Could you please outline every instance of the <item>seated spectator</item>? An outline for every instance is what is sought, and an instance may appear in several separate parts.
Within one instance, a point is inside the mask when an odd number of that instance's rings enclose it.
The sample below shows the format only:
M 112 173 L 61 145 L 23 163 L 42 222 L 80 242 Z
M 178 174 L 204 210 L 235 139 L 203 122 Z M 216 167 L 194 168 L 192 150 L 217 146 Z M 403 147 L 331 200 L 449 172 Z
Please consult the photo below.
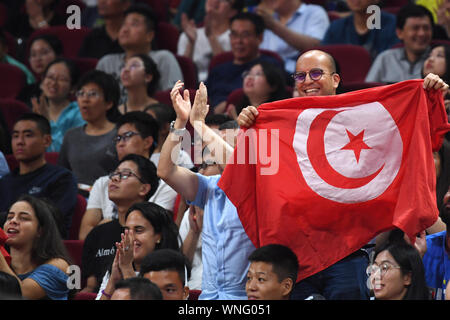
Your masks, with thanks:
M 231 104 L 227 108 L 227 112 L 233 119 L 237 119 L 238 115 L 242 109 L 250 105 L 257 107 L 264 103 L 290 98 L 290 97 L 287 91 L 285 79 L 283 72 L 278 68 L 267 62 L 261 62 L 254 65 L 250 70 L 243 73 L 243 87 L 244 97 L 236 106 Z
M 35 197 L 28 195 L 23 195 L 9 209 L 4 227 L 8 237 L 6 244 L 10 247 L 11 261 L 11 268 L 6 262 L 4 258 L 0 253 L 0 270 L 17 277 L 19 279 L 23 297 L 32 300 L 42 299 L 67 300 L 69 290 L 67 286 L 68 275 L 66 273 L 71 261 L 67 253 L 52 214 L 47 203 Z
M 118 281 L 115 286 L 115 289 L 111 297 L 111 300 L 163 300 L 161 292 L 157 285 L 145 278 L 135 277 Z
M 36 80 L 34 76 L 27 66 L 15 59 L 9 55 L 8 54 L 8 45 L 5 34 L 4 33 L 2 29 L 0 27 L 0 63 L 4 63 L 12 65 L 19 68 L 21 70 L 22 70 L 26 77 L 26 84 L 29 85 L 35 84 Z
M 259 49 L 262 40 L 264 29 L 264 23 L 261 17 L 252 13 L 240 13 L 231 19 L 230 34 L 230 38 L 233 57 L 233 61 L 223 63 L 216 66 L 211 69 L 205 84 L 208 88 L 211 109 L 216 113 L 224 113 L 226 106 L 226 100 L 228 96 L 234 89 L 241 88 L 243 82 L 242 73 L 250 69 L 253 65 L 262 61 L 266 61 L 282 68 L 280 62 L 271 56 L 260 54 Z
M 426 282 L 432 293 L 432 298 L 438 300 L 444 300 L 447 293 L 446 288 L 450 280 L 450 235 L 449 231 L 450 221 L 450 188 L 449 188 L 443 199 L 443 204 L 440 208 L 440 217 L 446 226 L 446 230 L 426 236 L 426 244 L 427 250 L 423 258 L 423 262 L 425 270 L 425 274 Z
M 120 91 L 117 81 L 110 75 L 98 70 L 93 70 L 84 74 L 77 85 L 77 102 L 82 116 L 86 123 L 85 125 L 68 130 L 65 135 L 63 141 L 59 154 L 58 163 L 62 166 L 72 171 L 77 178 L 78 183 L 90 186 L 94 183 L 96 179 L 109 173 L 114 167 L 116 163 L 116 157 L 114 148 L 112 144 L 113 139 L 116 135 L 115 123 L 118 114 L 117 107 L 120 95 Z
M 154 50 L 152 43 L 156 35 L 155 30 L 157 23 L 156 17 L 149 7 L 143 4 L 141 5 L 137 4 L 130 7 L 125 13 L 125 19 L 119 31 L 118 39 L 120 46 L 124 49 L 124 53 L 109 54 L 101 58 L 98 63 L 96 68 L 113 75 L 119 82 L 120 72 L 129 58 L 137 54 L 148 54 L 156 64 L 161 76 L 156 90 L 166 90 L 171 88 L 176 81 L 183 78 L 181 69 L 174 55 L 169 50 Z M 122 101 L 126 100 L 126 92 L 122 86 L 121 91 Z
M 31 98 L 41 96 L 42 92 L 40 85 L 44 75 L 44 73 L 47 68 L 48 64 L 63 54 L 63 46 L 60 40 L 55 36 L 51 34 L 43 34 L 34 38 L 30 44 L 30 51 L 28 55 L 28 61 L 32 71 L 37 80 L 37 81 L 32 84 L 26 86 L 20 93 L 17 99 L 22 101 L 32 108 Z
M 373 59 L 381 52 L 392 47 L 399 42 L 396 33 L 396 17 L 392 14 L 381 10 L 379 20 L 380 28 L 371 28 L 368 24 L 368 20 L 371 14 L 367 13 L 368 6 L 379 4 L 380 0 L 366 0 L 362 1 L 356 0 L 348 0 L 347 4 L 351 10 L 352 14 L 346 17 L 332 21 L 321 43 L 322 45 L 344 44 L 350 44 L 362 46 L 368 51 Z
M 235 15 L 242 10 L 243 4 L 243 0 L 222 1 L 218 0 L 206 0 L 205 7 L 206 14 L 204 18 L 204 25 L 198 28 L 194 19 L 190 19 L 184 11 L 181 15 L 181 27 L 183 31 L 180 36 L 178 43 L 177 53 L 181 56 L 185 56 L 193 60 L 197 68 L 199 81 L 206 81 L 208 73 L 209 64 L 212 57 L 222 52 L 231 50 L 230 40 L 229 36 L 230 30 L 230 19 Z
M 10 172 L 8 164 L 4 155 L 3 152 L 0 151 L 0 178 L 9 173 Z
M 160 74 L 154 61 L 147 54 L 139 54 L 129 58 L 122 70 L 120 76 L 121 83 L 127 92 L 127 99 L 119 107 L 119 111 L 123 114 L 132 111 L 143 111 L 147 106 L 159 103 L 156 99 L 152 98 L 156 90 L 156 87 L 160 78 Z
M 429 53 L 433 27 L 433 19 L 431 14 L 428 10 L 421 6 L 411 4 L 404 7 L 397 13 L 396 30 L 397 37 L 403 42 L 403 47 L 388 49 L 379 54 L 374 61 L 365 79 L 366 82 L 371 82 L 394 83 L 410 79 L 417 79 L 421 77 L 422 67 Z
M 6 27 L 7 30 L 16 38 L 26 39 L 36 30 L 58 25 L 66 25 L 66 15 L 60 15 L 55 9 L 58 4 L 58 0 L 48 0 L 44 1 L 34 0 L 25 0 L 25 12 L 18 15 L 14 20 L 10 20 Z
M 63 58 L 58 58 L 49 63 L 44 73 L 41 84 L 42 94 L 38 97 L 31 98 L 33 112 L 44 116 L 50 121 L 52 137 L 52 143 L 47 150 L 47 152 L 59 152 L 62 144 L 65 133 L 72 128 L 81 126 L 85 124 L 76 101 L 71 101 L 73 89 L 78 80 L 79 72 L 75 64 L 70 60 Z
M 128 210 L 135 203 L 146 201 L 155 193 L 159 183 L 159 179 L 156 174 L 156 169 L 154 164 L 146 158 L 142 156 L 133 154 L 129 154 L 122 159 L 113 173 L 109 174 L 110 178 L 108 186 L 109 195 L 109 199 L 114 202 L 117 213 L 117 218 L 97 226 L 90 231 L 85 240 L 83 249 L 82 266 L 82 278 L 86 280 L 87 285 L 83 291 L 88 292 L 97 292 L 103 277 L 113 261 L 115 253 L 115 243 L 120 242 L 125 224 L 125 217 Z
M 22 299 L 22 292 L 21 288 L 20 283 L 16 276 L 14 276 L 6 272 L 2 271 L 0 271 L 0 300 L 18 300 Z
M 256 249 L 248 258 L 250 262 L 249 269 L 247 275 L 246 291 L 249 300 L 288 300 L 291 293 L 296 282 L 299 265 L 296 254 L 289 248 L 283 245 L 277 244 L 269 244 Z
M 122 53 L 123 51 L 122 47 L 119 45 L 118 38 L 119 31 L 124 19 L 124 12 L 130 6 L 131 0 L 115 0 L 111 1 L 98 1 L 97 10 L 98 15 L 103 19 L 105 25 L 93 28 L 89 34 L 84 39 L 77 56 L 99 59 L 107 54 Z
M 270 50 L 278 53 L 283 59 L 285 63 L 285 69 L 289 75 L 294 73 L 297 59 L 300 53 L 304 52 L 315 46 L 318 46 L 329 26 L 329 18 L 324 8 L 318 5 L 308 4 L 301 0 L 274 1 L 268 0 L 262 0 L 256 9 L 256 13 L 263 18 L 266 28 L 260 48 Z
M 430 300 L 430 293 L 425 280 L 424 266 L 420 254 L 416 248 L 402 240 L 394 242 L 388 242 L 379 248 L 375 249 L 374 262 L 369 266 L 367 270 L 374 295 L 377 300 Z
M 76 181 L 74 175 L 67 169 L 47 163 L 45 159 L 45 150 L 51 145 L 51 131 L 49 122 L 45 117 L 33 113 L 29 113 L 20 117 L 15 124 L 13 130 L 11 143 L 14 157 L 19 162 L 19 167 L 15 170 L 4 176 L 0 180 L 0 212 L 4 211 L 15 202 L 20 195 L 27 194 L 42 198 L 46 198 L 52 201 L 56 205 L 63 215 L 62 219 L 64 228 L 68 232 L 71 224 L 73 212 L 77 201 L 76 197 L 77 193 Z
M 158 141 L 158 124 L 151 116 L 143 112 L 131 112 L 120 117 L 116 125 L 117 129 L 117 135 L 115 138 L 115 145 L 119 161 L 129 154 L 137 154 L 151 160 L 156 166 L 158 162 L 153 161 L 151 155 L 155 149 L 156 141 Z M 85 214 L 82 220 L 79 235 L 80 240 L 84 240 L 89 232 L 97 225 L 113 219 L 117 219 L 117 211 L 113 202 L 109 199 L 108 190 L 109 176 L 103 176 L 96 180 L 90 193 Z M 178 194 L 164 182 L 160 181 L 158 188 L 149 200 L 161 206 L 169 211 L 173 210 L 175 199 Z
M 176 250 L 168 248 L 168 249 L 155 250 L 147 255 L 143 260 L 141 264 L 139 276 L 148 279 L 157 285 L 161 291 L 164 300 L 187 300 L 189 293 L 189 288 L 187 285 L 187 280 L 190 276 L 190 267 L 184 255 Z
M 102 284 L 96 299 L 105 300 L 110 298 L 110 293 L 114 288 L 117 281 L 137 276 L 145 257 L 152 252 L 164 249 L 170 249 L 179 250 L 178 228 L 171 218 L 163 208 L 155 204 L 147 202 L 143 202 L 135 204 L 129 208 L 126 215 L 125 232 L 122 236 L 120 243 L 116 243 L 116 252 L 112 268 L 106 273 Z M 159 286 L 164 298 L 164 292 L 156 281 L 152 281 Z
M 190 20 L 194 20 L 194 22 L 198 25 L 204 22 L 205 12 L 205 4 L 207 0 L 181 0 L 179 4 L 174 17 L 173 22 L 177 27 L 181 28 L 181 24 L 182 14 L 186 14 Z

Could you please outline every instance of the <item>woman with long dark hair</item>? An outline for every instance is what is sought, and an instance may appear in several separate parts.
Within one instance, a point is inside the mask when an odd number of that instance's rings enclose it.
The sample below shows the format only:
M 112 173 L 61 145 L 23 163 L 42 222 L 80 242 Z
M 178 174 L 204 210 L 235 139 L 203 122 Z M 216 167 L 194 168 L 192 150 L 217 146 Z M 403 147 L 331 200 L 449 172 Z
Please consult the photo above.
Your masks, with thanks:
M 23 297 L 27 299 L 42 299 L 67 300 L 69 291 L 67 285 L 68 276 L 66 273 L 71 261 L 65 247 L 53 215 L 56 211 L 49 202 L 29 195 L 22 195 L 9 209 L 3 229 L 9 237 L 6 243 L 10 247 L 11 265 L 7 264 L 4 258 L 0 253 L 0 271 L 16 276 L 19 280 Z
M 376 300 L 430 300 L 430 291 L 426 284 L 424 268 L 420 254 L 415 247 L 407 243 L 403 239 L 398 241 L 386 243 L 375 251 L 374 262 L 368 267 L 367 271 Z

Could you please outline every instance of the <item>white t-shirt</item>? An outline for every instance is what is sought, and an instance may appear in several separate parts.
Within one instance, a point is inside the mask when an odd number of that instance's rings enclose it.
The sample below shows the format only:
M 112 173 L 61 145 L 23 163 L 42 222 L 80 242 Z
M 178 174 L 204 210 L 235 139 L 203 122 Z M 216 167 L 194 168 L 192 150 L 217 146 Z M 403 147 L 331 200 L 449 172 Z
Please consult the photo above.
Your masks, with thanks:
M 96 180 L 90 193 L 87 205 L 87 210 L 92 209 L 101 209 L 102 211 L 103 219 L 110 219 L 117 218 L 117 213 L 114 209 L 115 205 L 109 198 L 108 191 L 109 176 L 102 176 Z M 161 179 L 159 185 L 156 191 L 149 201 L 155 203 L 168 210 L 172 211 L 174 207 L 175 201 L 177 194 L 175 190 L 174 190 Z M 193 164 L 189 155 L 185 152 L 181 150 L 178 163 L 183 167 L 192 168 Z M 150 159 L 157 167 L 158 165 L 160 154 L 159 153 L 151 155 Z
M 197 38 L 193 50 L 193 54 L 192 59 L 197 68 L 199 81 L 206 81 L 208 73 L 209 64 L 211 60 L 212 56 L 212 49 L 209 42 L 205 32 L 205 27 L 200 27 L 202 28 L 197 28 Z M 218 37 L 218 41 L 222 47 L 224 51 L 231 51 L 231 46 L 229 36 L 230 30 L 227 30 Z M 183 56 L 185 52 L 187 46 L 189 42 L 187 35 L 183 32 L 180 36 L 177 49 L 177 54 Z
M 202 276 L 203 267 L 202 260 L 202 240 L 200 236 L 199 238 L 193 259 L 191 269 L 191 276 L 188 283 L 189 288 L 193 290 L 201 290 Z M 183 218 L 180 224 L 179 233 L 182 241 L 184 242 L 190 229 L 189 220 L 189 208 L 184 214 Z

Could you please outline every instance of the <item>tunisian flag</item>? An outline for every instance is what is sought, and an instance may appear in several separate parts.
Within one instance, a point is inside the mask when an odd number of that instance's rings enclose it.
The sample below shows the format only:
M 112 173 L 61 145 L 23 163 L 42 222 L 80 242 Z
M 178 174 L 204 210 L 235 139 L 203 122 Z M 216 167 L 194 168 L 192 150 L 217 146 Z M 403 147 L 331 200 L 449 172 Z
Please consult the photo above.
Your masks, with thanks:
M 414 243 L 416 234 L 432 225 L 438 218 L 435 191 L 435 168 L 432 153 L 440 148 L 445 132 L 450 130 L 440 91 L 422 89 L 423 80 L 411 80 L 391 85 L 362 90 L 335 96 L 295 98 L 261 105 L 258 109 L 259 115 L 253 127 L 240 132 L 235 150 L 222 175 L 219 185 L 236 207 L 245 231 L 256 247 L 272 243 L 284 244 L 292 249 L 297 255 L 300 265 L 298 281 L 325 269 L 365 245 L 379 233 L 396 227 L 402 229 Z
M 9 266 L 11 262 L 11 258 L 9 254 L 4 247 L 4 245 L 8 237 L 7 236 L 5 232 L 0 227 L 0 254 L 2 254 L 5 258 L 5 259 Z

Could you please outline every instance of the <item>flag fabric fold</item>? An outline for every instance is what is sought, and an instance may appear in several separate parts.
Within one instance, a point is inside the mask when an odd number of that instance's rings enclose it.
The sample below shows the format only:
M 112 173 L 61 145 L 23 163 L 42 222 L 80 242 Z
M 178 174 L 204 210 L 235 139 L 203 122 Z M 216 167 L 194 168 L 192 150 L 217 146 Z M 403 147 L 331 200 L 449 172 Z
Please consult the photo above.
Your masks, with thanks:
M 261 105 L 258 109 L 259 115 L 253 127 L 240 131 L 236 148 L 226 167 L 218 184 L 235 206 L 247 234 L 256 247 L 272 243 L 280 243 L 288 246 L 297 254 L 300 266 L 298 277 L 299 281 L 324 269 L 349 255 L 366 244 L 378 234 L 396 227 L 401 229 L 414 241 L 415 235 L 433 224 L 437 219 L 435 188 L 436 177 L 432 151 L 437 151 L 442 143 L 444 133 L 450 130 L 441 92 L 422 88 L 423 80 L 410 80 L 392 85 L 372 88 L 334 96 L 294 98 Z

